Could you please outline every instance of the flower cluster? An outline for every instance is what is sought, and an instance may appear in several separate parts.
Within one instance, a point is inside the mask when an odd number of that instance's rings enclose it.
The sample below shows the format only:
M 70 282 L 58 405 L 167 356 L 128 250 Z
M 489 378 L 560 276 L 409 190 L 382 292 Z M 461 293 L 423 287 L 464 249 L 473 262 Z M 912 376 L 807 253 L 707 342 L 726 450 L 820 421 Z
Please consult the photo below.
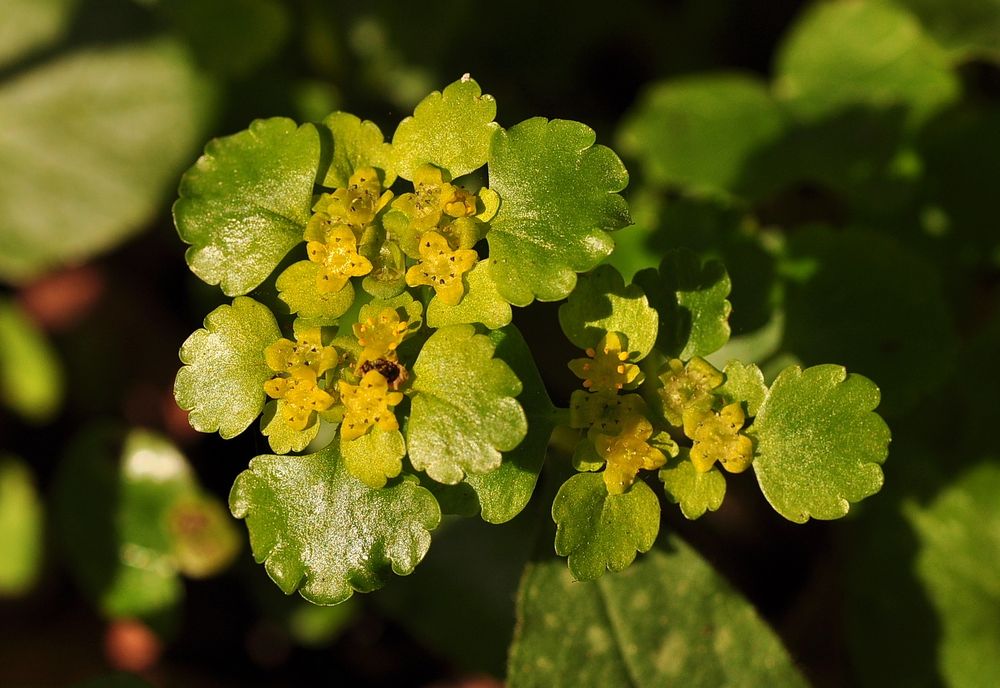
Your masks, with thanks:
M 303 431 L 315 422 L 318 414 L 329 411 L 336 402 L 335 392 L 330 389 L 326 374 L 336 366 L 340 357 L 335 347 L 323 345 L 321 328 L 302 328 L 294 341 L 282 338 L 270 345 L 264 352 L 266 363 L 277 375 L 266 382 L 264 388 L 267 395 L 280 401 L 279 410 L 284 420 L 293 430 Z

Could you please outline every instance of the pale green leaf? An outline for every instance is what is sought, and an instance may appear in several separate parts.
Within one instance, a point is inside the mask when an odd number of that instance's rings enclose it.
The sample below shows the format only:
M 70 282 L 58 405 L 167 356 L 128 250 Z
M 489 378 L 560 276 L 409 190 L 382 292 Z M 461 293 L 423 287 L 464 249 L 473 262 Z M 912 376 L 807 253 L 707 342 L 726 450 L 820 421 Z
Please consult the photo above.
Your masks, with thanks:
M 0 15 L 5 19 L 0 24 L 0 68 L 23 56 L 52 44 L 62 36 L 68 26 L 78 0 L 0 0 Z
M 967 471 L 957 480 L 946 488 L 926 507 L 913 502 L 906 505 L 905 514 L 915 530 L 919 545 L 916 561 L 916 572 L 941 620 L 937 663 L 946 685 L 956 688 L 996 685 L 1000 678 L 1000 657 L 995 650 L 1000 644 L 1000 579 L 997 575 L 997 563 L 1000 559 L 1000 508 L 1000 463 L 987 461 Z
M 619 495 L 609 495 L 602 475 L 597 473 L 582 473 L 572 477 L 561 486 L 552 505 L 552 516 L 557 525 L 555 548 L 557 554 L 568 557 L 568 566 L 574 578 L 583 581 L 599 578 L 607 571 L 622 571 L 634 561 L 637 552 L 647 552 L 653 545 L 659 530 L 660 506 L 654 492 L 641 480 L 634 483 L 628 491 Z
M 412 404 L 407 433 L 407 445 L 412 466 L 445 485 L 458 483 L 466 474 L 485 473 L 501 466 L 501 452 L 514 450 L 526 435 L 527 425 L 524 411 L 515 398 L 522 390 L 522 384 L 506 363 L 494 356 L 494 344 L 485 336 L 476 334 L 472 325 L 452 325 L 437 330 L 425 343 L 413 367 Z
M 322 293 L 317 288 L 317 279 L 323 269 L 320 264 L 307 260 L 303 260 L 292 264 L 281 273 L 275 282 L 279 293 L 279 298 L 287 304 L 291 313 L 303 318 L 325 325 L 333 325 L 339 317 L 349 310 L 354 300 L 354 285 L 349 281 L 338 292 Z
M 428 551 L 432 531 L 440 521 L 440 509 L 430 493 L 408 479 L 380 489 L 369 488 L 347 471 L 337 441 L 323 451 L 305 456 L 257 456 L 237 478 L 230 496 L 230 507 L 235 517 L 246 519 L 254 559 L 264 563 L 269 575 L 287 595 L 298 589 L 304 598 L 317 604 L 336 604 L 349 598 L 354 591 L 369 592 L 383 586 L 390 570 L 402 576 L 411 572 Z
M 467 291 L 461 302 L 455 306 L 447 306 L 436 296 L 432 298 L 427 310 L 427 322 L 430 327 L 439 328 L 448 325 L 481 323 L 490 329 L 498 329 L 510 323 L 512 318 L 512 309 L 499 293 L 489 271 L 489 258 L 478 262 L 476 266 L 464 277 L 468 287 Z
M 655 548 L 625 571 L 588 583 L 577 583 L 557 560 L 530 563 L 521 584 L 517 607 L 518 623 L 508 669 L 509 688 L 549 688 L 556 685 L 586 688 L 684 686 L 688 688 L 731 688 L 757 686 L 800 688 L 807 686 L 777 636 L 757 614 L 750 603 L 740 595 L 693 550 L 681 540 L 671 537 L 665 549 Z
M 825 520 L 839 518 L 847 514 L 851 503 L 876 493 L 884 483 L 881 465 L 887 456 L 890 433 L 886 424 L 874 411 L 880 399 L 878 387 L 864 376 L 848 374 L 842 366 L 820 365 L 803 370 L 797 366 L 787 368 L 777 377 L 760 407 L 754 423 L 747 431 L 755 442 L 754 470 L 764 496 L 779 514 L 797 523 L 803 523 L 811 517 Z
M 189 421 L 196 430 L 208 433 L 217 431 L 225 439 L 236 436 L 248 427 L 262 411 L 265 402 L 264 383 L 274 375 L 264 360 L 264 349 L 282 336 L 274 317 L 266 307 L 247 297 L 237 297 L 231 304 L 218 307 L 205 318 L 205 328 L 196 331 L 181 345 L 180 358 L 185 365 L 179 370 L 175 381 L 174 392 L 178 405 L 189 412 Z
M 758 79 L 747 75 L 721 73 L 702 76 L 684 76 L 655 84 L 647 91 L 624 123 L 618 135 L 622 152 L 641 161 L 648 180 L 658 184 L 682 186 L 697 191 L 743 191 L 747 182 L 760 183 L 744 174 L 753 155 L 780 137 L 784 128 L 784 118 L 765 85 Z
M 533 118 L 495 134 L 491 146 L 489 166 L 490 187 L 500 195 L 501 204 L 488 235 L 492 275 L 502 296 L 513 305 L 526 306 L 533 300 L 552 301 L 564 298 L 574 289 L 577 273 L 591 270 L 612 251 L 614 243 L 608 232 L 622 228 L 631 222 L 626 201 L 618 193 L 628 184 L 628 173 L 612 149 L 596 144 L 594 131 L 579 122 Z
M 348 472 L 369 487 L 377 489 L 384 487 L 388 479 L 395 478 L 402 470 L 402 458 L 407 454 L 403 435 L 397 430 L 384 431 L 374 427 L 371 431 L 356 439 L 348 441 L 341 439 L 340 446 L 345 466 Z
M 755 364 L 733 360 L 726 364 L 724 371 L 725 378 L 723 384 L 713 390 L 713 394 L 721 397 L 727 404 L 737 402 L 742 403 L 747 416 L 752 417 L 756 415 L 767 393 L 767 389 L 762 372 Z
M 97 48 L 73 53 L 24 72 L 0 85 L 0 169 L 10 172 L 0 176 L 0 279 L 22 281 L 68 262 L 77 262 L 114 246 L 146 227 L 176 183 L 176 176 L 201 141 L 212 110 L 212 92 L 177 44 L 158 41 L 113 48 Z
M 305 227 L 312 213 L 313 191 L 319 166 L 320 138 L 314 125 L 298 126 L 287 117 L 254 121 L 247 130 L 209 142 L 203 155 L 181 180 L 178 200 L 174 205 L 174 219 L 182 240 L 191 245 L 186 256 L 192 271 L 208 284 L 219 284 L 227 295 L 245 294 L 263 282 L 291 249 L 302 241 Z
M 493 121 L 496 114 L 496 103 L 492 96 L 482 94 L 480 86 L 470 78 L 464 77 L 445 88 L 443 92 L 434 91 L 423 99 L 417 106 L 412 117 L 405 118 L 399 125 L 393 137 L 392 144 L 398 175 L 410 181 L 416 169 L 422 165 L 429 163 L 446 170 L 454 179 L 469 173 L 486 164 L 492 135 L 501 128 Z
M 725 478 L 716 466 L 705 473 L 698 472 L 691 461 L 685 459 L 680 461 L 671 461 L 667 467 L 660 470 L 658 476 L 663 483 L 666 496 L 674 503 L 679 505 L 684 516 L 691 520 L 699 518 L 707 511 L 716 511 L 721 505 L 725 495 L 726 487 Z
M 282 399 L 268 401 L 264 407 L 260 422 L 261 432 L 267 438 L 272 451 L 278 454 L 287 454 L 291 452 L 299 452 L 305 449 L 316 436 L 320 427 L 320 421 L 317 420 L 303 430 L 297 430 L 291 427 L 284 417 L 283 410 L 286 401 Z
M 0 558 L 0 597 L 20 595 L 28 591 L 36 581 L 41 566 L 44 544 L 43 506 L 36 489 L 30 470 L 21 460 L 0 455 Z
M 724 265 L 716 260 L 704 260 L 691 251 L 681 249 L 668 252 L 662 261 L 659 270 L 645 269 L 636 274 L 633 282 L 645 290 L 649 303 L 659 312 L 659 332 L 656 345 L 664 354 L 687 360 L 695 356 L 705 356 L 721 348 L 729 340 L 730 330 L 728 322 L 731 306 L 727 298 L 732 286 Z
M 624 334 L 631 360 L 641 360 L 651 351 L 656 341 L 658 332 L 658 313 L 650 306 L 642 288 L 634 284 L 626 287 L 622 275 L 611 265 L 600 265 L 592 272 L 581 277 L 565 304 L 560 306 L 558 316 L 563 331 L 572 343 L 582 349 L 593 348 L 609 331 Z
M 323 181 L 323 185 L 330 188 L 338 188 L 347 187 L 351 176 L 360 168 L 371 167 L 382 172 L 382 183 L 385 188 L 391 186 L 396 177 L 393 161 L 392 145 L 384 141 L 382 133 L 376 124 L 346 112 L 333 112 L 323 120 L 323 125 L 332 133 L 333 143 L 331 160 Z
M 5 405 L 31 421 L 40 422 L 49 419 L 57 410 L 63 395 L 63 387 L 61 366 L 51 346 L 44 336 L 18 307 L 12 302 L 0 299 L 0 397 Z
M 957 77 L 950 69 L 945 51 L 925 35 L 918 21 L 906 10 L 889 2 L 830 2 L 813 4 L 799 19 L 785 40 L 777 58 L 775 91 L 797 117 L 810 120 L 820 119 L 852 107 L 907 107 L 915 120 L 924 119 L 956 98 L 961 91 Z

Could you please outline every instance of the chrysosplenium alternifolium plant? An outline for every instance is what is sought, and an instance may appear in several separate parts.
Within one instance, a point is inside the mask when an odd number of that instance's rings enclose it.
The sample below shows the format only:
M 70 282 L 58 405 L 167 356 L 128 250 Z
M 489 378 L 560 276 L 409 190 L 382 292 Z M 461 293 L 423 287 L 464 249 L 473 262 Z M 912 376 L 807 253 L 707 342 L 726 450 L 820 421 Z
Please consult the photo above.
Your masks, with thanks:
M 834 519 L 880 488 L 890 432 L 875 410 L 880 396 L 875 384 L 836 365 L 784 369 L 768 388 L 758 367 L 733 360 L 720 370 L 704 359 L 728 341 L 729 280 L 723 265 L 678 250 L 627 285 L 615 269 L 602 263 L 615 247 L 610 233 L 631 224 L 623 191 L 629 178 L 619 158 L 582 123 L 532 118 L 505 130 L 494 121 L 496 102 L 467 77 L 425 98 L 386 143 L 377 125 L 337 111 L 318 124 L 297 125 L 285 117 L 255 121 L 246 131 L 212 141 L 183 179 L 173 214 L 193 272 L 235 299 L 213 311 L 183 345 L 175 396 L 196 429 L 232 438 L 258 419 L 274 454 L 256 457 L 236 480 L 230 499 L 232 512 L 247 521 L 253 553 L 282 589 L 328 605 L 382 586 L 388 571 L 409 574 L 426 553 L 443 511 L 476 515 L 493 524 L 509 521 L 530 501 L 554 429 L 575 439 L 574 475 L 561 486 L 552 507 L 558 552 L 579 580 L 623 569 L 654 544 L 661 511 L 654 484 L 691 519 L 721 506 L 727 475 L 753 469 L 766 499 L 788 520 Z M 561 301 L 559 324 L 581 355 L 567 364 L 581 381 L 566 410 L 551 404 L 523 337 L 512 324 L 512 306 L 529 307 L 535 301 Z M 272 281 L 278 296 L 268 305 L 245 295 Z

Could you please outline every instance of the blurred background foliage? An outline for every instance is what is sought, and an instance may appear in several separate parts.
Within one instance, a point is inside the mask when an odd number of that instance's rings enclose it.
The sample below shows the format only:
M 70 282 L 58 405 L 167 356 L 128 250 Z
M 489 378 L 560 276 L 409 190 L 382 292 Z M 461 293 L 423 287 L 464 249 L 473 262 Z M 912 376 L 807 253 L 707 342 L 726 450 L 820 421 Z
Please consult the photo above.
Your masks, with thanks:
M 637 225 L 621 232 L 612 262 L 627 276 L 658 263 L 664 250 L 680 246 L 724 260 L 732 277 L 733 339 L 712 361 L 742 358 L 773 372 L 790 362 L 838 362 L 877 381 L 894 435 L 883 492 L 855 508 L 846 523 L 792 526 L 773 513 L 745 480 L 733 480 L 725 507 L 691 525 L 671 510 L 663 527 L 691 542 L 771 623 L 808 679 L 817 686 L 1000 686 L 1000 458 L 995 440 L 1000 382 L 1000 230 L 995 200 L 1000 179 L 1000 5 L 994 0 L 781 0 L 764 5 L 720 0 L 618 1 L 597 13 L 576 2 L 428 3 L 243 0 L 0 0 L 0 623 L 0 685 L 69 685 L 117 670 L 136 671 L 154 685 L 298 685 L 311 676 L 357 685 L 495 685 L 504 675 L 516 586 L 539 531 L 549 539 L 548 504 L 540 497 L 506 528 L 473 521 L 446 523 L 418 571 L 377 594 L 327 609 L 282 596 L 247 552 L 244 532 L 225 512 L 232 477 L 267 446 L 254 431 L 232 442 L 194 435 L 170 395 L 179 345 L 220 297 L 189 274 L 168 212 L 178 178 L 211 136 L 236 132 L 258 116 L 289 115 L 312 121 L 342 107 L 391 130 L 424 94 L 469 71 L 499 102 L 498 119 L 505 127 L 536 114 L 584 121 L 623 156 L 633 176 L 628 191 Z M 557 330 L 554 304 L 516 314 L 555 400 L 564 404 L 575 383 L 564 363 L 576 353 Z M 135 685 L 126 676 L 104 685 Z

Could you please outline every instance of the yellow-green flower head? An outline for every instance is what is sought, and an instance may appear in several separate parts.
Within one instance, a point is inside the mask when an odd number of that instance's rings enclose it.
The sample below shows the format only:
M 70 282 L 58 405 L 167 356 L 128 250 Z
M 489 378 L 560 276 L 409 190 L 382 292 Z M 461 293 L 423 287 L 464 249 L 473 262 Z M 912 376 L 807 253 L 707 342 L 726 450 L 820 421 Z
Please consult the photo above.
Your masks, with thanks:
M 307 225 L 304 237 L 306 241 L 327 242 L 329 233 L 339 226 L 348 226 L 359 238 L 363 229 L 373 222 L 378 212 L 388 204 L 393 195 L 391 191 L 382 191 L 381 183 L 374 168 L 359 168 L 350 178 L 348 186 L 320 196 L 313 208 L 314 214 Z
M 409 324 L 407 320 L 401 320 L 395 308 L 384 308 L 375 318 L 368 318 L 362 323 L 353 324 L 353 330 L 358 342 L 364 348 L 358 362 L 373 361 L 381 358 L 396 360 L 396 350 L 405 337 Z
M 476 214 L 476 200 L 475 196 L 444 180 L 441 170 L 429 164 L 425 164 L 415 170 L 413 178 L 414 192 L 401 195 L 393 206 L 407 215 L 414 230 L 421 231 L 435 229 L 441 221 L 443 216 L 451 218 L 468 217 Z
M 638 471 L 642 469 L 650 470 L 658 468 L 665 464 L 666 458 L 662 452 L 648 444 L 653 428 L 649 421 L 641 415 L 633 415 L 626 418 L 620 432 L 614 435 L 597 434 L 594 444 L 598 454 L 608 463 L 602 475 L 609 494 L 623 494 L 634 482 Z
M 478 260 L 477 251 L 470 249 L 462 249 L 452 250 L 446 239 L 436 231 L 427 231 L 421 236 L 419 250 L 420 262 L 409 269 L 405 276 L 406 283 L 411 287 L 426 285 L 433 287 L 438 297 L 444 304 L 454 306 L 461 302 L 465 292 L 462 276 L 473 268 Z
M 363 435 L 373 426 L 385 431 L 398 429 L 398 422 L 391 407 L 399 404 L 403 398 L 402 392 L 390 391 L 387 380 L 376 370 L 368 370 L 356 386 L 343 381 L 339 382 L 341 400 L 345 408 L 345 414 L 341 426 L 341 435 L 344 440 L 353 440 Z
M 271 398 L 284 400 L 282 407 L 283 417 L 290 427 L 301 432 L 311 424 L 313 412 L 321 412 L 330 408 L 336 400 L 333 396 L 319 387 L 316 378 L 310 375 L 304 375 L 299 377 L 277 377 L 270 380 L 264 386 L 265 391 Z
M 647 407 L 642 397 L 637 394 L 629 394 L 619 395 L 614 392 L 603 391 L 591 393 L 581 390 L 577 390 L 572 393 L 570 401 L 570 427 L 578 429 L 589 429 L 603 434 L 614 435 L 621 431 L 624 422 L 627 418 L 638 415 L 645 415 Z
M 278 340 L 264 350 L 265 361 L 273 371 L 300 378 L 310 376 L 315 379 L 338 364 L 339 357 L 335 347 L 323 345 L 320 327 L 300 329 L 296 342 L 283 338 Z
M 593 392 L 616 392 L 635 380 L 640 372 L 638 366 L 627 362 L 628 352 L 622 350 L 622 341 L 617 332 L 608 332 L 595 347 L 586 349 L 587 358 L 575 359 L 570 362 L 569 366 L 573 373 L 583 380 L 583 386 Z
M 728 472 L 738 473 L 746 470 L 751 464 L 753 456 L 752 440 L 739 432 L 745 421 L 745 416 L 739 401 L 723 407 L 718 413 L 706 408 L 690 408 L 685 411 L 683 421 L 684 432 L 694 442 L 690 452 L 690 458 L 696 470 L 702 473 L 709 471 L 717 460 Z
M 663 386 L 657 391 L 663 403 L 664 416 L 674 427 L 680 427 L 683 422 L 685 409 L 710 406 L 712 398 L 711 391 L 723 383 L 724 375 L 701 357 L 694 357 L 685 365 L 678 359 L 669 360 L 659 376 Z
M 317 287 L 320 293 L 330 293 L 340 291 L 352 277 L 365 275 L 372 271 L 373 265 L 366 257 L 360 255 L 357 250 L 357 239 L 354 233 L 349 227 L 343 225 L 333 228 L 328 234 L 326 242 L 310 241 L 307 245 L 307 252 L 310 260 L 321 265 L 322 269 L 317 279 Z

